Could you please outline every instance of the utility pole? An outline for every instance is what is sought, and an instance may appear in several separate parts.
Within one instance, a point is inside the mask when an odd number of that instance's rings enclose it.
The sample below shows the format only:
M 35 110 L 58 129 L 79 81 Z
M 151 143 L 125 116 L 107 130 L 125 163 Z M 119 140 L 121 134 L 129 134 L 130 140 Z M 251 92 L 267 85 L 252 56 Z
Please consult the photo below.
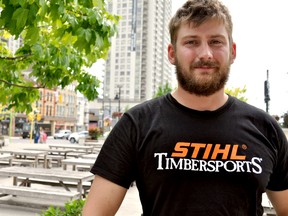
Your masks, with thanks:
M 104 82 L 105 80 L 103 76 L 103 81 L 102 85 L 103 83 L 102 89 L 103 87 L 102 98 L 102 124 L 101 126 L 103 134 L 105 129 L 104 123 L 104 119 L 105 107 L 105 93 L 104 95 L 105 89 L 105 84 Z
M 103 90 L 102 104 L 102 123 L 101 127 L 104 133 L 104 128 L 105 130 L 104 125 L 104 111 L 105 113 L 104 109 L 105 111 L 104 106 L 105 106 L 104 102 L 105 104 L 104 99 L 104 92 Z
M 117 93 L 114 99 L 117 100 L 118 100 L 118 110 L 119 114 L 121 110 L 120 104 L 121 98 L 121 87 L 123 87 L 119 85 L 117 86 L 119 90 L 118 91 L 118 95 Z
M 269 70 L 267 70 L 267 78 L 264 82 L 264 100 L 266 104 L 266 112 L 269 113 L 269 107 L 270 95 L 270 91 L 269 76 Z

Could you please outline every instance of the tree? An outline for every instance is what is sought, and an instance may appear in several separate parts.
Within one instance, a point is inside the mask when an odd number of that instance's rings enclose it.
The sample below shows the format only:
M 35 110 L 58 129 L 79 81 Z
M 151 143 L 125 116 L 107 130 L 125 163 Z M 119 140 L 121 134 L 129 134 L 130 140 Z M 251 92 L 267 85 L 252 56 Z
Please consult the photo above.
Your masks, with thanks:
M 172 87 L 168 84 L 170 83 L 167 83 L 163 86 L 159 86 L 155 95 L 154 94 L 154 98 L 164 95 L 171 92 L 172 91 Z
M 242 88 L 238 87 L 234 88 L 225 88 L 225 93 L 226 93 L 237 98 L 242 101 L 247 102 L 248 99 L 245 96 L 246 90 L 247 92 L 246 85 Z
M 64 88 L 70 84 L 75 83 L 77 91 L 81 92 L 89 100 L 95 99 L 98 95 L 97 88 L 101 82 L 96 78 L 84 70 L 88 68 L 99 59 L 106 57 L 110 46 L 110 39 L 116 32 L 116 26 L 120 17 L 108 13 L 105 8 L 104 0 L 4 0 L 0 0 L 0 6 L 2 9 L 0 19 L 0 36 L 2 40 L 0 44 L 0 103 L 7 105 L 10 110 L 13 106 L 15 111 L 22 112 L 30 112 L 32 109 L 31 104 L 39 98 L 39 88 L 56 89 L 58 86 Z M 13 53 L 8 49 L 7 44 L 4 40 L 12 37 L 14 39 L 22 39 L 23 43 L 21 47 Z M 31 71 L 28 76 L 23 76 L 23 71 Z

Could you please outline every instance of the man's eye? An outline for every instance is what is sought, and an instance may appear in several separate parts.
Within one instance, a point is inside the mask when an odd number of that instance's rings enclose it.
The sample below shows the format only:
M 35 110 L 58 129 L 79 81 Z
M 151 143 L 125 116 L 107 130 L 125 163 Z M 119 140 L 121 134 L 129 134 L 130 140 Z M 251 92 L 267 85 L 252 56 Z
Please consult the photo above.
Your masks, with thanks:
M 189 40 L 191 41 L 187 41 L 186 44 L 191 45 L 197 45 L 198 43 L 198 42 L 194 40 Z
M 211 44 L 218 45 L 222 44 L 222 41 L 218 40 L 213 40 L 209 43 Z

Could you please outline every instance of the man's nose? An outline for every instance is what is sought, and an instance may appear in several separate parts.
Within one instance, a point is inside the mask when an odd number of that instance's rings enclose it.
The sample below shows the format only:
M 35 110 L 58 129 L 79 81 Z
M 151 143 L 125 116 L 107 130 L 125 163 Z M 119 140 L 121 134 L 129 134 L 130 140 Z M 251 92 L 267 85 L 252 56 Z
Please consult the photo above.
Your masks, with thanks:
M 199 59 L 208 60 L 213 58 L 213 52 L 210 46 L 208 45 L 210 44 L 204 43 L 202 44 L 201 44 L 200 48 L 199 46 L 198 55 Z

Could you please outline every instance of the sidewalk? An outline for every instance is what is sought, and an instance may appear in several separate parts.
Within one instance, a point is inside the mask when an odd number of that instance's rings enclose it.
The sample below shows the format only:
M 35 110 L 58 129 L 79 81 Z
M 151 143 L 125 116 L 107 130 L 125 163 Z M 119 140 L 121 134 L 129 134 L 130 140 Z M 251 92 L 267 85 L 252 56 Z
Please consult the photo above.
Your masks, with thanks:
M 140 216 L 142 212 L 140 202 L 138 196 L 138 192 L 136 186 L 134 186 L 129 189 L 121 206 L 116 216 Z M 27 207 L 11 205 L 4 204 L 0 204 L 0 215 L 3 216 L 33 216 L 38 215 L 43 211 L 39 209 L 35 209 Z M 2 199 L 1 197 L 0 200 Z

